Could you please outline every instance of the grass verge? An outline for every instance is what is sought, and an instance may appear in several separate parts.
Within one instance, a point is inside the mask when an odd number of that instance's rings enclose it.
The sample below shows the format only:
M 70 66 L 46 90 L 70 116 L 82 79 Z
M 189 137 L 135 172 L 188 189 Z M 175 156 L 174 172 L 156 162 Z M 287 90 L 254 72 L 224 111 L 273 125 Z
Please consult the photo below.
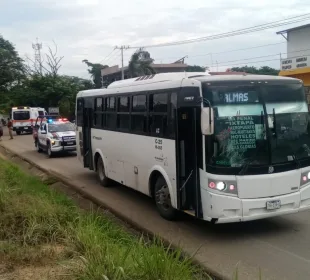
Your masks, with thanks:
M 210 278 L 202 273 L 197 267 L 193 266 L 190 259 L 181 255 L 181 251 L 171 251 L 163 246 L 159 239 L 150 241 L 141 237 L 140 239 L 128 232 L 120 225 L 108 217 L 103 216 L 93 211 L 84 211 L 80 209 L 68 198 L 45 185 L 40 180 L 21 171 L 17 166 L 0 159 L 0 265 L 0 279 L 64 279 L 119 280 L 123 279 L 164 280 L 203 279 Z

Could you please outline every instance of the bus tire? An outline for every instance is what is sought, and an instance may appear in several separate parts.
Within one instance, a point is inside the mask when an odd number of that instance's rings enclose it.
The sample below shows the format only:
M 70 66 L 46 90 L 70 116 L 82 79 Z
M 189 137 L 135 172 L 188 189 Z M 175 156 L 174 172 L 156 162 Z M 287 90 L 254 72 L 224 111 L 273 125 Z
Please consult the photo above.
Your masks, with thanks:
M 18 135 L 21 135 L 21 131 L 16 131 L 17 136 Z
M 165 180 L 162 176 L 159 176 L 156 181 L 154 190 L 154 194 L 156 206 L 158 211 L 163 218 L 171 221 L 176 219 L 177 215 L 177 210 L 171 206 L 171 198 L 168 186 Z
M 97 173 L 97 177 L 100 183 L 103 187 L 109 187 L 110 180 L 106 177 L 106 175 L 103 161 L 100 155 L 97 160 L 97 167 L 96 169 Z

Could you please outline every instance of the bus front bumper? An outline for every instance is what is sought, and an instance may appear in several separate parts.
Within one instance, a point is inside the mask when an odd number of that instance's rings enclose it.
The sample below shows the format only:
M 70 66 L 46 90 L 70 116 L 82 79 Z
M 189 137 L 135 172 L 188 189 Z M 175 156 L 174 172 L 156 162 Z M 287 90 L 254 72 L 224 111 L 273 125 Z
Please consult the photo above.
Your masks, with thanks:
M 235 196 L 222 195 L 209 192 L 205 189 L 201 188 L 201 199 L 204 216 L 204 220 L 213 221 L 216 223 L 227 223 L 248 221 L 273 217 L 283 215 L 296 213 L 310 209 L 310 185 L 308 185 L 296 192 L 284 195 L 266 198 L 248 199 L 241 199 Z M 281 203 L 281 207 L 279 209 L 271 210 L 267 210 L 267 202 L 275 201 L 280 199 Z

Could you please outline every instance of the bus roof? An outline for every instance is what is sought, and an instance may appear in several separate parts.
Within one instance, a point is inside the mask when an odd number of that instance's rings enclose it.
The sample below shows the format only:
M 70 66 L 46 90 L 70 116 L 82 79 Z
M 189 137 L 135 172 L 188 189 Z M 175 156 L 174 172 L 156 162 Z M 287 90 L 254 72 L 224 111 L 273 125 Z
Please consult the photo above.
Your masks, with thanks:
M 155 90 L 157 86 L 162 89 L 164 82 L 176 82 L 174 87 L 180 86 L 181 81 L 184 79 L 191 79 L 203 82 L 233 81 L 290 81 L 301 82 L 301 80 L 293 78 L 277 76 L 265 75 L 244 74 L 238 75 L 211 75 L 206 72 L 180 72 L 176 73 L 163 73 L 145 76 L 112 82 L 107 88 L 80 91 L 77 96 L 94 96 L 104 94 L 114 94 L 122 92 L 126 92 L 123 90 L 126 88 L 130 89 L 129 92 L 134 91 L 135 87 L 138 91 L 142 91 L 144 87 L 148 87 Z
M 266 82 L 271 81 L 293 81 L 297 82 L 302 80 L 299 79 L 279 76 L 265 75 L 245 74 L 243 75 L 217 75 L 206 77 L 197 77 L 196 79 L 202 82 L 206 82 L 225 81 L 254 81 L 252 82 L 258 81 L 262 81 Z
M 200 76 L 204 77 L 206 76 L 210 76 L 210 74 L 206 72 L 178 72 L 172 73 L 174 72 L 170 73 L 163 73 L 150 75 L 142 76 L 134 78 L 124 80 L 116 81 L 112 83 L 108 86 L 108 89 L 115 88 L 120 88 L 130 86 L 143 85 L 160 82 L 168 81 L 172 81 L 176 80 L 176 81 L 188 78 L 191 78 Z

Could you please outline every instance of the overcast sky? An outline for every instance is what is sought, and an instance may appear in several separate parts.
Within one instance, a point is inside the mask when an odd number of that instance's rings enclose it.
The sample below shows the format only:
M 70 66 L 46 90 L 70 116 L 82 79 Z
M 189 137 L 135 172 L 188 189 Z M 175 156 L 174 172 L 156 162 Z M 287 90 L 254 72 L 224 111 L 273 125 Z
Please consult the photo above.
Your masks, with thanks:
M 53 46 L 53 40 L 58 44 L 58 54 L 65 57 L 62 63 L 61 73 L 87 78 L 87 66 L 82 63 L 83 59 L 110 65 L 121 64 L 120 51 L 116 50 L 109 56 L 115 45 L 124 45 L 138 46 L 206 36 L 253 26 L 278 20 L 310 12 L 308 0 L 262 0 L 258 1 L 240 0 L 219 0 L 215 1 L 207 0 L 158 0 L 154 1 L 136 0 L 101 1 L 97 0 L 0 0 L 0 34 L 14 44 L 22 57 L 26 55 L 33 57 L 32 43 L 38 38 L 43 44 L 42 52 L 47 52 L 47 46 Z M 188 56 L 185 63 L 211 67 L 214 71 L 236 66 L 250 65 L 259 66 L 266 65 L 279 68 L 279 53 L 286 53 L 286 44 L 284 39 L 275 32 L 291 27 L 310 23 L 306 21 L 300 23 L 240 36 L 179 46 L 148 49 L 156 63 L 166 63 L 173 62 L 184 56 Z M 126 66 L 133 50 L 126 50 L 124 58 Z M 251 48 L 267 44 L 271 45 L 263 47 Z

